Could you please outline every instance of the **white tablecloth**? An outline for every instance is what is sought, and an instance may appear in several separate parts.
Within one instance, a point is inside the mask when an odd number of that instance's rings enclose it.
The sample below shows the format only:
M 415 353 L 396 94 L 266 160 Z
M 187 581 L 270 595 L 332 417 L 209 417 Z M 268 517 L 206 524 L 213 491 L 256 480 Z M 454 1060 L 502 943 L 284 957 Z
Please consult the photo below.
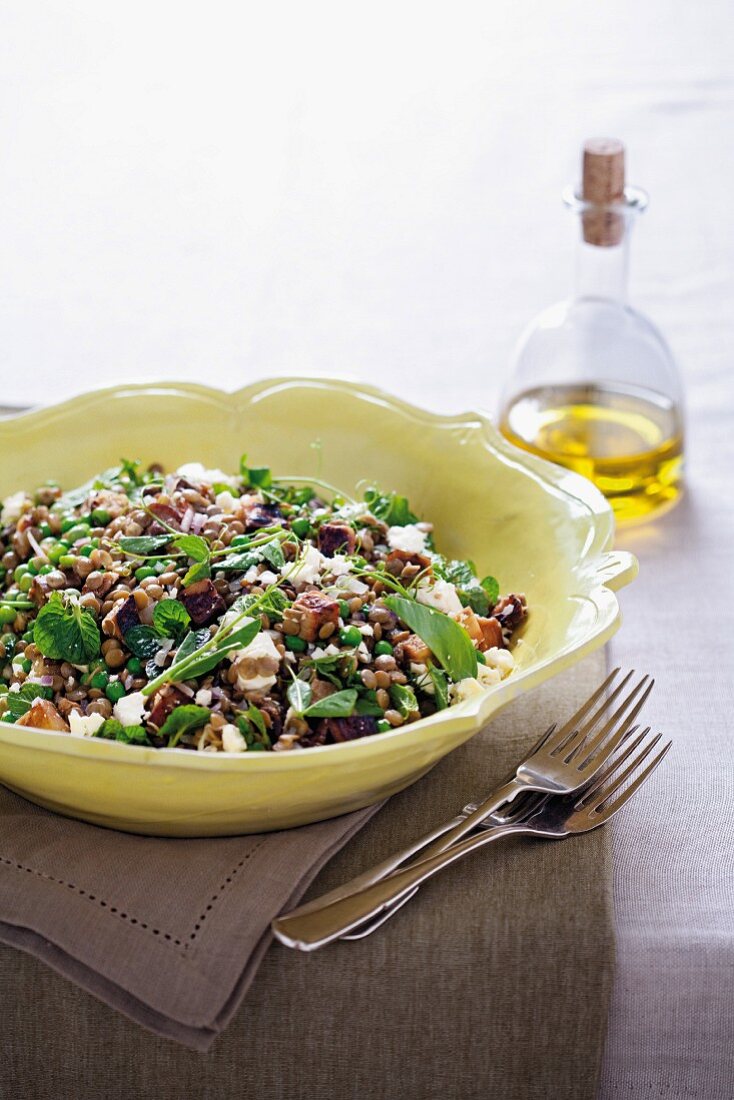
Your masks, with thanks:
M 526 320 L 568 289 L 575 227 L 559 206 L 560 187 L 576 175 L 579 140 L 599 131 L 619 135 L 629 145 L 629 178 L 651 190 L 652 203 L 633 245 L 632 297 L 665 331 L 682 365 L 689 398 L 688 497 L 668 518 L 618 539 L 641 557 L 641 577 L 622 597 L 626 623 L 612 645 L 613 660 L 655 672 L 659 685 L 648 716 L 676 741 L 675 752 L 615 832 L 619 970 L 600 1097 L 730 1098 L 734 1092 L 734 884 L 732 880 L 732 633 L 734 252 L 734 87 L 731 74 L 734 10 L 725 0 L 686 5 L 669 0 L 498 4 L 268 5 L 128 3 L 123 11 L 88 0 L 41 0 L 0 9 L 0 362 L 4 402 L 34 403 L 121 378 L 186 377 L 228 387 L 274 372 L 353 374 L 444 412 L 494 406 L 513 344 Z

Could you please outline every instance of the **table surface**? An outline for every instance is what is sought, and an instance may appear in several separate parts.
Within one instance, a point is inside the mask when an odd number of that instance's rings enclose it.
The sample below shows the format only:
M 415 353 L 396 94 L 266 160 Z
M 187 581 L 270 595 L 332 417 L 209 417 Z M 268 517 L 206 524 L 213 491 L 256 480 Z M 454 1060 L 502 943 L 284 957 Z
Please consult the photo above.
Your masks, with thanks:
M 577 175 L 579 141 L 601 131 L 627 142 L 630 179 L 650 190 L 652 202 L 633 243 L 631 300 L 660 324 L 681 363 L 688 396 L 687 497 L 667 518 L 617 538 L 641 557 L 641 577 L 622 597 L 625 625 L 611 646 L 614 661 L 654 672 L 659 684 L 649 717 L 675 739 L 675 752 L 615 831 L 618 971 L 600 1096 L 730 1097 L 734 1070 L 731 1016 L 734 963 L 734 888 L 731 852 L 733 755 L 727 726 L 732 709 L 732 542 L 734 538 L 731 350 L 734 335 L 733 10 L 729 2 L 567 3 L 371 5 L 369 15 L 347 4 L 281 5 L 256 11 L 217 2 L 196 8 L 129 2 L 124 22 L 92 0 L 5 6 L 0 14 L 0 357 L 6 403 L 39 403 L 118 379 L 186 378 L 228 387 L 278 372 L 362 377 L 443 412 L 494 406 L 522 325 L 569 288 L 575 227 L 560 208 L 559 190 Z

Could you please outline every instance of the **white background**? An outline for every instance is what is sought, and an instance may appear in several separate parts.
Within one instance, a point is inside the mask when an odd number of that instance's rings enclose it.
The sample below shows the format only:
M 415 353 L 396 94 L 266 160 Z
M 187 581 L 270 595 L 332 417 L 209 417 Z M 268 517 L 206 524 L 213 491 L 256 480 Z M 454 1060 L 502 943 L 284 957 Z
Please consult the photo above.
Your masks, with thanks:
M 576 227 L 560 205 L 561 186 L 577 177 L 580 141 L 591 134 L 617 135 L 628 144 L 629 179 L 651 191 L 651 206 L 638 228 L 632 255 L 632 300 L 660 325 L 680 361 L 688 394 L 687 497 L 666 519 L 618 539 L 641 556 L 641 577 L 622 598 L 626 624 L 612 645 L 612 660 L 656 673 L 651 720 L 676 739 L 675 750 L 614 832 L 618 969 L 600 1097 L 730 1098 L 734 1069 L 731 974 L 734 970 L 732 687 L 734 395 L 734 7 L 729 0 L 575 0 L 468 3 L 176 3 L 97 0 L 0 0 L 0 404 L 46 403 L 84 388 L 125 379 L 187 378 L 231 388 L 277 372 L 360 376 L 439 411 L 495 406 L 514 342 L 529 318 L 569 289 Z

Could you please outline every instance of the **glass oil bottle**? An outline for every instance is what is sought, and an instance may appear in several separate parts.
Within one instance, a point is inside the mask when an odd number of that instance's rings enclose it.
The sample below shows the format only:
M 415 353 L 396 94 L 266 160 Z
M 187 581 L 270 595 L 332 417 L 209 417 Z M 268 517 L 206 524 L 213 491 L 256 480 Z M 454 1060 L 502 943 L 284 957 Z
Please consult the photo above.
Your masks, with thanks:
M 624 147 L 612 138 L 587 141 L 583 151 L 583 182 L 579 191 L 567 187 L 563 201 L 580 219 L 575 296 L 541 313 L 525 332 L 518 345 L 512 374 L 502 400 L 499 428 L 516 445 L 587 476 L 607 496 L 619 523 L 642 521 L 673 505 L 681 492 L 683 453 L 683 397 L 678 371 L 667 344 L 653 323 L 626 303 L 629 236 L 635 217 L 647 207 L 646 193 L 624 185 Z

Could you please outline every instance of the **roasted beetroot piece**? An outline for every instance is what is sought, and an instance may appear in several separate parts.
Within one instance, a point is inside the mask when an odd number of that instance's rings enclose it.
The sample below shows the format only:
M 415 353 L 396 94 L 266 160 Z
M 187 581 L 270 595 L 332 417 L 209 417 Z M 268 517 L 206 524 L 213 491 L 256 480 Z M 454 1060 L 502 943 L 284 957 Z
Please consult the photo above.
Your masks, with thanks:
M 69 727 L 52 702 L 39 698 L 34 701 L 29 710 L 16 721 L 16 726 L 26 726 L 69 732 Z
M 488 618 L 479 617 L 478 620 L 482 634 L 482 640 L 479 644 L 479 650 L 484 651 L 492 647 L 505 648 L 505 642 L 501 626 L 499 622 L 496 618 Z
M 348 555 L 354 553 L 356 542 L 356 535 L 354 530 L 346 524 L 338 524 L 326 523 L 321 526 L 318 533 L 318 548 L 325 557 L 333 557 L 337 551 Z
M 415 634 L 411 634 L 407 639 L 395 647 L 395 657 L 399 662 L 404 658 L 411 662 L 424 663 L 429 660 L 431 656 L 431 652 L 429 648 L 419 636 Z
M 278 524 L 282 524 L 282 515 L 278 506 L 274 504 L 269 504 L 255 503 L 245 508 L 245 528 L 248 533 L 262 528 Z
M 149 720 L 155 727 L 160 728 L 169 714 L 179 705 L 189 702 L 188 697 L 172 685 L 166 685 L 154 695 L 152 708 L 150 713 Z
M 176 531 L 180 531 L 181 527 L 182 515 L 175 508 L 170 505 L 155 501 L 149 505 L 149 512 L 163 522 L 159 523 L 155 522 L 148 528 L 147 534 L 159 534 L 166 533 L 168 527 L 173 527 Z
M 224 611 L 226 606 L 224 601 L 217 591 L 212 581 L 208 579 L 204 579 L 189 586 L 178 597 L 185 607 L 194 623 L 199 626 L 209 623 L 215 616 Z
M 291 614 L 298 617 L 299 629 L 299 636 L 306 641 L 312 642 L 316 640 L 322 628 L 328 624 L 333 624 L 335 630 L 339 619 L 339 602 L 321 591 L 313 590 L 300 594 L 293 604 L 291 610 Z
M 504 629 L 514 630 L 525 618 L 527 614 L 527 604 L 526 597 L 522 594 L 512 594 L 500 598 L 492 613 Z
M 123 641 L 125 633 L 132 627 L 141 624 L 136 603 L 134 598 L 131 594 L 127 599 L 118 601 L 102 621 L 103 633 L 108 637 L 114 636 Z
M 357 739 L 377 733 L 377 721 L 375 717 L 355 715 L 351 717 L 341 718 L 327 718 L 322 720 L 317 727 L 317 736 L 324 731 L 326 735 L 326 742 L 342 742 Z
M 426 569 L 431 565 L 431 559 L 425 555 L 399 550 L 393 550 L 385 557 L 385 563 L 388 571 L 398 576 L 402 571 L 403 567 L 408 564 L 418 566 L 421 570 Z

